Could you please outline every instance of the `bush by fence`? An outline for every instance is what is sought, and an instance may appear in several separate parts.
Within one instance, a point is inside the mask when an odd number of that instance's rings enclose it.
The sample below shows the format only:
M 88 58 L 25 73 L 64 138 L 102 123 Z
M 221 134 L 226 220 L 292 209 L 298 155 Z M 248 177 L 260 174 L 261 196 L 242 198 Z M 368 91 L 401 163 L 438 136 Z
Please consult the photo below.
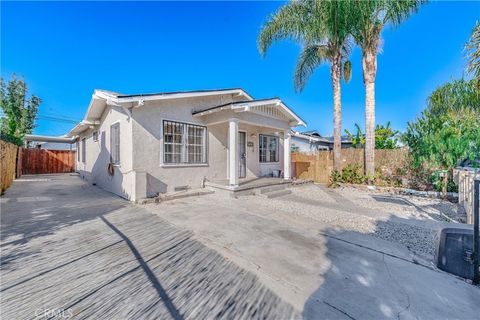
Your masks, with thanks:
M 15 178 L 16 172 L 16 164 L 17 152 L 18 146 L 0 140 L 0 152 L 1 168 L 0 173 L 1 177 L 0 178 L 1 192 L 3 193 L 12 183 Z
M 331 175 L 333 171 L 333 151 L 319 151 L 315 153 L 292 153 L 293 173 L 296 178 L 313 180 L 320 183 L 329 183 Z M 381 173 L 390 174 L 394 173 L 403 168 L 408 167 L 408 150 L 404 149 L 380 149 L 375 151 L 375 161 L 376 171 Z M 364 167 L 364 149 L 349 148 L 347 149 L 342 149 L 342 155 L 341 168 L 342 170 L 348 167 L 358 167 L 359 171 L 363 173 Z

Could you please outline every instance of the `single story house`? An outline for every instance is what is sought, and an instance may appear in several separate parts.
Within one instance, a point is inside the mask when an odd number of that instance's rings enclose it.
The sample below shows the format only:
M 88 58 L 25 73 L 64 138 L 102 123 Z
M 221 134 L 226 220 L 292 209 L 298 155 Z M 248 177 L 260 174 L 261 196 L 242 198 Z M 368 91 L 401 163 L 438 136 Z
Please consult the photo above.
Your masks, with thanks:
M 213 90 L 128 95 L 102 90 L 95 90 L 83 120 L 70 131 L 68 136 L 77 138 L 77 171 L 86 180 L 132 201 L 178 190 L 201 187 L 208 181 L 224 181 L 232 191 L 239 185 L 239 179 L 271 176 L 274 171 L 280 170 L 285 180 L 291 177 L 290 151 L 291 127 L 306 126 L 305 122 L 278 98 L 255 99 L 242 89 Z
M 315 152 L 321 150 L 333 150 L 333 136 L 326 136 L 328 137 L 321 136 L 319 132 L 315 130 L 303 132 L 299 132 L 292 130 L 291 147 L 292 151 L 297 152 Z M 341 136 L 341 148 L 348 148 L 352 147 L 352 143 L 349 136 Z

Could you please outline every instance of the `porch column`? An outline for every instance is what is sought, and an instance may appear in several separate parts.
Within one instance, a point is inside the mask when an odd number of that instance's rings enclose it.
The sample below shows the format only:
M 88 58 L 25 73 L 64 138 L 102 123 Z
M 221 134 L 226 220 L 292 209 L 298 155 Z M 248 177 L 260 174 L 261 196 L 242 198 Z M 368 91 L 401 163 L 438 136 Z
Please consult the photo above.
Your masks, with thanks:
M 283 142 L 284 150 L 284 179 L 287 180 L 291 179 L 291 156 L 290 147 L 291 135 L 289 130 L 284 132 L 284 138 Z
M 238 119 L 233 118 L 229 120 L 229 186 L 238 186 Z

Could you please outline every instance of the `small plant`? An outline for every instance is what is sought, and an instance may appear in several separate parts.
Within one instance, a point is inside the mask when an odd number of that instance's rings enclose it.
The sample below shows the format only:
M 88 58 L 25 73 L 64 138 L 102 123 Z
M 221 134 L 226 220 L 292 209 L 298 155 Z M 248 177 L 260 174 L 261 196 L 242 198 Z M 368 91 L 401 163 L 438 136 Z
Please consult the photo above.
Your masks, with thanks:
M 333 170 L 330 176 L 330 181 L 329 186 L 333 188 L 335 188 L 339 186 L 339 182 L 340 184 L 342 181 L 342 177 L 340 172 L 336 170 Z
M 437 170 L 432 172 L 429 178 L 429 182 L 433 185 L 434 190 L 440 192 L 446 191 L 447 192 L 458 192 L 458 187 L 454 182 L 451 174 L 444 170 Z M 447 182 L 445 187 L 445 185 L 445 175 L 447 175 Z
M 357 184 L 362 184 L 366 181 L 365 177 L 362 173 L 361 167 L 357 164 L 349 164 L 343 169 L 341 174 L 342 182 L 346 183 Z
M 407 184 L 406 174 L 407 169 L 403 168 L 389 169 L 381 168 L 383 169 L 377 169 L 374 176 L 368 176 L 363 174 L 363 171 L 361 166 L 357 164 L 349 164 L 341 171 L 332 171 L 330 178 L 330 187 L 338 187 L 340 183 L 357 184 L 373 184 L 384 187 L 401 187 Z

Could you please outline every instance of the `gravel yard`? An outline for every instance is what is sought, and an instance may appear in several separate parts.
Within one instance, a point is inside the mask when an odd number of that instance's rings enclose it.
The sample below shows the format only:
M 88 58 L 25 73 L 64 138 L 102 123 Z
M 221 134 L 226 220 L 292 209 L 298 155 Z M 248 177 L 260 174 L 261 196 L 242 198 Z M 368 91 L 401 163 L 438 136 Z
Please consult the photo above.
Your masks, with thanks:
M 396 195 L 347 187 L 332 189 L 319 185 L 312 184 L 292 188 L 292 194 L 282 197 L 267 200 L 257 196 L 248 196 L 248 203 L 254 207 L 259 206 L 285 212 L 291 215 L 311 219 L 338 229 L 358 232 L 403 245 L 412 251 L 430 260 L 432 259 L 435 251 L 435 238 L 439 227 L 445 222 L 463 218 L 456 204 L 444 200 L 402 195 Z

